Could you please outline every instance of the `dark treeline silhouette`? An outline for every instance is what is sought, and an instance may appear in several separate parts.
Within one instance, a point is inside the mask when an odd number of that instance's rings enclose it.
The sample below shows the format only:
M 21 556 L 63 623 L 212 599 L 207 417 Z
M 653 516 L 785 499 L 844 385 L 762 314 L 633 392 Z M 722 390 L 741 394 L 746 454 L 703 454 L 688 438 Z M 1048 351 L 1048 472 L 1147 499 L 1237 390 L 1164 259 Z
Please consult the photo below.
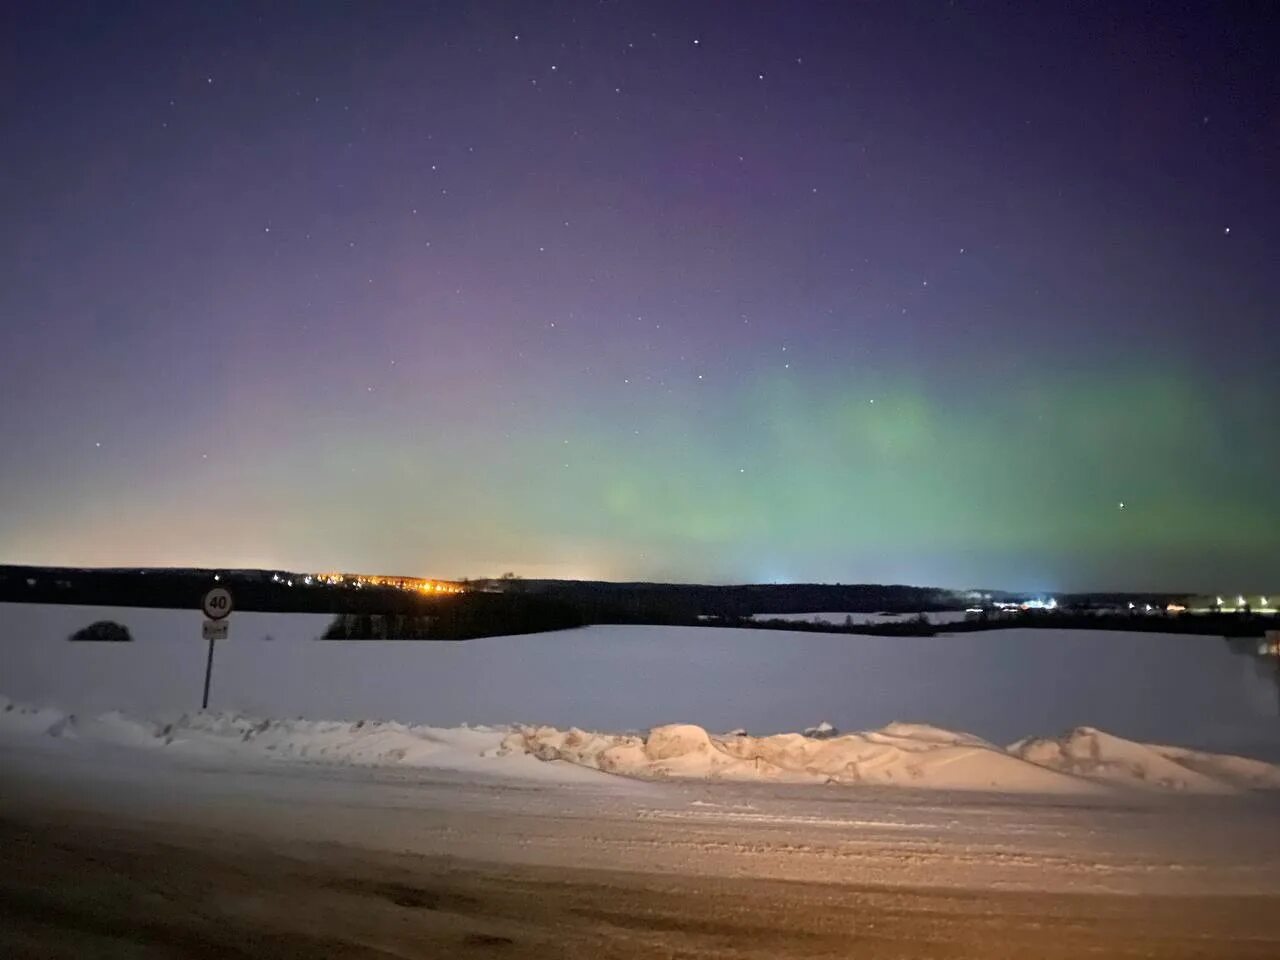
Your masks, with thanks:
M 953 609 L 964 603 L 963 595 L 943 589 L 902 585 L 857 584 L 773 584 L 715 585 L 588 581 L 516 580 L 514 585 L 524 593 L 552 597 L 570 603 L 581 611 L 587 623 L 698 623 L 700 617 L 734 618 L 747 617 L 757 613 L 806 613 L 816 611 L 907 613 Z
M 1024 628 L 1121 631 L 1208 635 L 1253 641 L 1279 626 L 1274 617 L 1231 613 L 1182 614 L 1176 616 L 1133 614 L 1103 614 L 1060 609 L 1055 611 L 1033 610 L 938 625 L 916 618 L 877 624 L 856 624 L 811 622 L 776 619 L 760 620 L 729 618 L 713 621 L 699 621 L 703 626 L 731 626 L 744 628 L 893 636 L 929 636 L 1011 628 Z
M 273 571 L 193 569 L 95 569 L 0 566 L 0 601 L 113 606 L 199 609 L 204 594 L 212 587 L 223 586 L 232 592 L 236 611 L 337 613 L 350 612 L 421 614 L 434 606 L 455 599 L 457 595 L 425 595 L 389 587 L 332 585 L 316 581 L 307 585 L 300 574 L 276 574 L 280 580 L 273 580 Z
M 490 636 L 512 635 L 560 630 L 581 626 L 585 623 L 579 611 L 570 605 L 552 598 L 512 594 L 472 593 L 449 598 L 436 604 L 431 613 L 408 614 L 352 613 L 339 614 L 321 639 L 392 640 L 464 640 Z
M 231 589 L 236 611 L 305 612 L 345 615 L 331 625 L 330 637 L 373 639 L 460 639 L 561 629 L 588 624 L 656 624 L 892 635 L 928 635 L 1014 627 L 1126 630 L 1259 637 L 1276 619 L 1241 613 L 1168 616 L 1114 612 L 1130 601 L 1159 608 L 1185 595 L 1078 594 L 1058 597 L 1062 606 L 1053 611 L 1029 611 L 937 626 L 914 617 L 873 625 L 750 619 L 753 615 L 825 612 L 916 614 L 968 606 L 971 595 L 939 588 L 867 584 L 783 584 L 713 585 L 586 581 L 525 580 L 511 574 L 495 580 L 474 582 L 472 592 L 431 594 L 385 586 L 325 583 L 282 571 L 187 569 L 91 569 L 0 566 L 0 601 L 198 609 L 202 596 L 214 585 Z M 1009 593 L 987 592 L 987 599 L 1012 599 Z
M 338 613 L 326 636 L 362 639 L 424 639 L 459 640 L 485 636 L 529 633 L 578 627 L 585 622 L 579 610 L 553 597 L 512 593 L 425 594 L 398 588 L 305 582 L 302 575 L 283 572 L 191 569 L 105 570 L 9 566 L 0 568 L 0 601 L 39 603 L 189 609 L 196 612 L 205 593 L 214 586 L 226 587 L 232 592 L 235 611 Z M 79 640 L 106 640 L 101 632 L 75 636 Z

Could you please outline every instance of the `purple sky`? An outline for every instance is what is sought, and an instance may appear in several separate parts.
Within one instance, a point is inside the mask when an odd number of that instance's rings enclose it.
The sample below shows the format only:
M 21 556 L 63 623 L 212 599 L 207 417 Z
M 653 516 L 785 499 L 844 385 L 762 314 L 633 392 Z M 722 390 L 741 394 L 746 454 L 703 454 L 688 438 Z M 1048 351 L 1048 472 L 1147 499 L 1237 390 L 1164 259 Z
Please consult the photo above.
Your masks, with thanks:
M 710 580 L 888 580 L 1033 589 L 1116 588 L 1279 590 L 1280 226 L 1280 26 L 1267 5 L 1182 9 L 1126 4 L 306 4 L 14 3 L 3 13 L 0 329 L 0 562 L 257 565 L 456 576 L 494 574 Z

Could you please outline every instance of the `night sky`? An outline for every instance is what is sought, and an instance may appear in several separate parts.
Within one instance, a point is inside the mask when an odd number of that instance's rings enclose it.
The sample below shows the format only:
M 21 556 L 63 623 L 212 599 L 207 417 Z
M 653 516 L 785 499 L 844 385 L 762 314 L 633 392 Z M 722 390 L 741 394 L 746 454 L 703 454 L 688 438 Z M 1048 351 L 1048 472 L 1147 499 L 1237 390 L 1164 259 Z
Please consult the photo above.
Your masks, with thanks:
M 871 581 L 1031 589 L 1280 590 L 1280 19 L 1269 4 L 1127 4 L 957 3 L 8 4 L 3 15 L 0 309 L 0 562 L 252 566 L 450 576 L 497 575 L 714 581 Z

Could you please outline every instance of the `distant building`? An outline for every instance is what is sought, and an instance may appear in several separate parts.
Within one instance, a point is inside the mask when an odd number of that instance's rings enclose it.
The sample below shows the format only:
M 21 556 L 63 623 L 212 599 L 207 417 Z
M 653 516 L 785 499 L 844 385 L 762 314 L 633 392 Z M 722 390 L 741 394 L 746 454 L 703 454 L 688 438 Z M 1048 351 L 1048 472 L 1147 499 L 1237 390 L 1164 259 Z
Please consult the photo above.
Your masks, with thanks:
M 424 578 L 329 572 L 313 574 L 311 578 L 321 583 L 332 585 L 344 585 L 356 588 L 373 587 L 392 588 L 426 594 L 454 594 L 467 592 L 468 584 L 458 581 Z
M 1246 613 L 1273 616 L 1280 612 L 1277 606 L 1280 601 L 1280 594 L 1246 594 L 1233 593 L 1216 595 L 1203 595 L 1190 598 L 1185 604 L 1192 613 Z

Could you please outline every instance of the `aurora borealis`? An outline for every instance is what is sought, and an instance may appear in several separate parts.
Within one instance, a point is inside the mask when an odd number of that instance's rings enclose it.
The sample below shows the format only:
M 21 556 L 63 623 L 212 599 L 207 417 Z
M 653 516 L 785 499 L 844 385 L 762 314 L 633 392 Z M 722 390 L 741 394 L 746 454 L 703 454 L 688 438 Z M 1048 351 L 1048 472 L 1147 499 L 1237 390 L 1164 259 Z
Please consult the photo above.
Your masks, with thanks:
M 871 581 L 1032 589 L 1280 590 L 1280 134 L 1277 18 L 1263 6 L 1175 11 L 1131 4 L 954 4 L 25 4 L 6 13 L 3 204 L 0 563 L 253 566 L 455 576 L 500 574 L 618 579 Z

